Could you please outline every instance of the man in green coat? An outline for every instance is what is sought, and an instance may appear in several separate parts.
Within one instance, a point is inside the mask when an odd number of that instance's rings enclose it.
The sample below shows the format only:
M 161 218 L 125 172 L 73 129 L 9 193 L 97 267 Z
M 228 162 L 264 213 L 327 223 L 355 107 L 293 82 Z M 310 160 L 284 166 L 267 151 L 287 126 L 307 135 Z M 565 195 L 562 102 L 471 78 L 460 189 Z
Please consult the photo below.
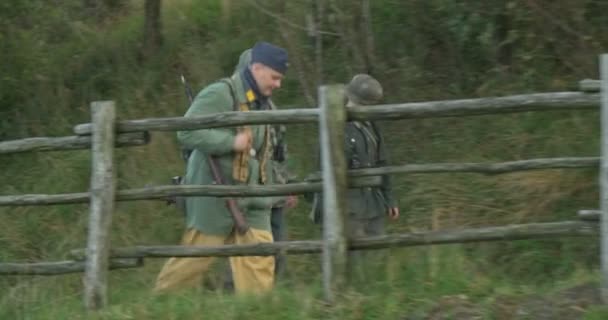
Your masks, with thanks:
M 225 183 L 250 185 L 271 184 L 273 178 L 270 157 L 273 152 L 268 125 L 258 125 L 238 128 L 217 128 L 178 132 L 178 141 L 193 151 L 188 160 L 185 184 L 204 185 L 216 184 L 208 163 L 209 155 L 215 159 Z M 266 42 L 258 42 L 251 50 L 251 64 L 246 68 L 233 74 L 230 78 L 209 85 L 199 93 L 184 117 L 199 116 L 231 111 L 268 110 L 270 97 L 275 89 L 280 88 L 283 77 L 287 69 L 287 52 L 281 48 Z M 224 198 L 210 197 L 188 197 L 186 201 L 186 231 L 182 239 L 182 245 L 202 245 L 213 246 L 231 243 L 238 244 L 254 244 L 274 241 L 270 230 L 270 210 L 276 200 L 272 197 L 260 197 L 238 198 L 237 203 L 247 222 L 249 228 L 245 234 L 238 233 Z M 274 257 L 231 257 L 230 261 L 237 293 L 251 292 L 260 293 L 270 290 L 274 282 Z M 203 276 L 213 261 L 213 257 L 195 258 L 174 258 L 167 261 L 157 278 L 155 291 L 160 292 L 186 287 L 199 286 Z
M 273 149 L 271 157 L 273 179 L 273 183 L 278 184 L 285 184 L 294 179 L 287 167 L 287 158 L 286 129 L 285 125 L 270 125 L 270 138 Z M 293 196 L 275 198 L 271 211 L 271 230 L 274 241 L 287 241 L 287 230 L 284 217 L 285 209 L 291 209 L 297 205 L 297 197 Z M 286 256 L 278 253 L 275 257 L 275 277 L 284 274 L 286 267 Z M 251 49 L 248 49 L 241 53 L 237 67 L 235 72 L 247 68 L 251 63 Z M 269 99 L 269 106 L 271 110 L 279 110 L 270 98 Z M 229 283 L 232 279 L 227 279 Z
M 273 147 L 273 152 L 271 156 L 273 183 L 278 184 L 285 184 L 292 180 L 292 176 L 288 170 L 286 160 L 287 156 L 286 137 L 286 127 L 283 125 L 272 125 L 269 127 L 270 133 L 270 140 Z M 287 241 L 287 231 L 284 217 L 285 209 L 289 209 L 297 206 L 297 198 L 294 196 L 286 197 L 275 197 L 275 201 L 272 206 L 270 222 L 273 241 Z M 247 49 L 241 53 L 235 72 L 240 72 L 249 67 L 251 63 L 251 49 Z M 277 254 L 275 257 L 275 266 L 274 273 L 275 277 L 283 276 L 286 268 L 286 254 Z M 229 290 L 234 287 L 234 283 L 230 266 L 228 266 L 224 276 L 224 288 Z M 278 110 L 275 104 L 269 98 L 268 102 L 271 110 Z

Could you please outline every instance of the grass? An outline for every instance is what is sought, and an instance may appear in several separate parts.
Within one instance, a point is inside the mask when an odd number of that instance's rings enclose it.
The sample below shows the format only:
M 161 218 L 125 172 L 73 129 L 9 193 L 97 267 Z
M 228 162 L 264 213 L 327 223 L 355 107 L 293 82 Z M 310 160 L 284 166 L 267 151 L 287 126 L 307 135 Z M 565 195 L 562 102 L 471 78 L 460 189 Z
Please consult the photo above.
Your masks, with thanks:
M 111 272 L 108 309 L 89 315 L 82 309 L 82 275 L 46 277 L 0 277 L 0 319 L 179 319 L 183 318 L 354 319 L 404 319 L 437 312 L 444 302 L 476 306 L 486 319 L 501 318 L 495 306 L 501 299 L 551 294 L 554 290 L 598 280 L 598 238 L 539 240 L 393 249 L 384 258 L 372 262 L 372 279 L 340 293 L 339 303 L 329 307 L 322 300 L 319 255 L 290 256 L 288 277 L 267 297 L 239 297 L 206 290 L 195 290 L 174 295 L 156 296 L 149 293 L 163 260 L 147 259 L 145 268 Z M 38 19 L 52 26 L 61 25 L 63 40 L 58 40 L 39 30 L 23 30 L 15 37 L 4 39 L 11 50 L 3 69 L 1 104 L 0 137 L 5 140 L 23 137 L 70 135 L 74 124 L 90 121 L 89 102 L 101 99 L 115 99 L 119 119 L 180 116 L 185 110 L 185 98 L 177 76 L 184 71 L 196 89 L 230 72 L 239 53 L 261 31 L 271 40 L 274 34 L 270 22 L 263 31 L 237 26 L 213 29 L 219 7 L 212 3 L 194 7 L 191 1 L 166 1 L 165 47 L 152 59 L 142 63 L 137 56 L 141 18 L 135 7 L 97 26 L 83 18 L 64 23 L 57 7 L 49 19 Z M 578 209 L 598 207 L 597 168 L 570 170 L 549 170 L 490 176 L 471 174 L 423 174 L 395 176 L 394 183 L 404 217 L 397 223 L 389 225 L 389 232 L 421 231 L 572 219 Z M 522 114 L 381 122 L 393 163 L 462 162 L 494 162 L 546 157 L 595 156 L 599 154 L 599 114 L 595 111 Z M 64 205 L 60 206 L 0 208 L 0 262 L 63 260 L 67 251 L 85 246 L 88 205 Z M 416 55 L 402 52 L 396 69 L 378 75 L 386 85 L 387 102 L 395 102 L 515 94 L 541 88 L 546 91 L 565 90 L 572 75 L 557 75 L 549 70 L 532 70 L 533 76 L 489 73 L 478 89 L 467 92 L 437 86 L 431 73 L 415 60 Z M 89 189 L 90 155 L 86 150 L 70 152 L 4 155 L 0 159 L 1 194 L 82 192 Z M 177 244 L 183 229 L 181 213 L 159 201 L 117 202 L 112 225 L 112 245 L 117 246 Z M 168 184 L 169 178 L 185 171 L 173 133 L 154 132 L 149 146 L 116 150 L 119 189 Z M 318 128 L 314 125 L 292 125 L 288 132 L 290 163 L 301 179 L 314 169 Z M 290 240 L 319 239 L 319 228 L 308 221 L 309 204 L 302 200 L 298 208 L 287 213 Z M 281 105 L 304 105 L 297 91 L 296 74 L 291 73 L 286 84 L 287 89 L 275 101 Z M 585 319 L 602 319 L 608 314 L 606 308 L 592 307 Z M 332 80 L 341 77 L 347 68 L 332 60 Z M 244 24 L 261 18 L 244 11 L 238 14 Z M 237 32 L 227 39 L 222 32 Z M 378 52 L 389 57 L 392 51 Z
M 190 318 L 213 319 L 238 319 L 244 317 L 262 319 L 404 319 L 408 316 L 423 315 L 445 308 L 453 308 L 453 301 L 486 315 L 485 319 L 492 319 L 498 307 L 510 298 L 541 296 L 581 283 L 595 282 L 598 276 L 579 269 L 571 277 L 540 286 L 522 284 L 514 285 L 506 279 L 497 279 L 474 270 L 472 261 L 464 258 L 462 245 L 436 247 L 437 259 L 430 259 L 427 248 L 389 249 L 383 264 L 373 263 L 369 270 L 368 279 L 337 293 L 336 304 L 330 305 L 324 303 L 319 272 L 295 264 L 296 258 L 289 261 L 291 275 L 281 281 L 272 293 L 264 296 L 244 296 L 203 289 L 189 290 L 170 294 L 156 295 L 151 292 L 155 277 L 163 261 L 151 259 L 143 269 L 115 271 L 111 273 L 108 292 L 109 306 L 98 312 L 87 313 L 82 306 L 82 289 L 80 276 L 76 275 L 53 277 L 21 278 L 0 300 L 0 319 L 175 319 Z M 601 314 L 602 309 L 594 308 L 589 311 L 589 317 Z M 430 272 L 429 264 L 435 264 L 435 273 Z M 301 256 L 306 259 L 315 259 L 311 256 Z

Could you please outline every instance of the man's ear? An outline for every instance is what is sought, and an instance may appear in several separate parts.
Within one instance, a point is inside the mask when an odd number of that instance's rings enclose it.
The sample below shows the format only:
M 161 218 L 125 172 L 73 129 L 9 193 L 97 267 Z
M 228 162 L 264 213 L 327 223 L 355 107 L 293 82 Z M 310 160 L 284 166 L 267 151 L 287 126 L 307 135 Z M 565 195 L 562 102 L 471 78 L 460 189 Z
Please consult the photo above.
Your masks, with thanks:
M 251 71 L 257 71 L 264 67 L 261 63 L 257 62 L 252 64 L 251 63 L 250 69 L 251 67 Z

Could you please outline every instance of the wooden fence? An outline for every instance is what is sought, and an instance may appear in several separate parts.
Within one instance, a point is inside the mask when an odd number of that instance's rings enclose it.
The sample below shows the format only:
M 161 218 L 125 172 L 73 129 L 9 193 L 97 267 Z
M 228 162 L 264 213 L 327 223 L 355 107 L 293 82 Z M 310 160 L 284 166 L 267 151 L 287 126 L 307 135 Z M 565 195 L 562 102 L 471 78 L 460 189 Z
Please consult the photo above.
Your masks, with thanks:
M 75 126 L 76 136 L 55 138 L 34 138 L 0 142 L 0 154 L 34 151 L 47 151 L 91 148 L 92 156 L 91 186 L 89 193 L 0 195 L 0 206 L 46 205 L 80 203 L 90 203 L 88 239 L 86 249 L 76 249 L 69 253 L 74 260 L 36 263 L 0 263 L 0 274 L 58 274 L 85 271 L 85 307 L 95 310 L 106 305 L 106 277 L 109 269 L 138 267 L 143 265 L 143 258 L 158 257 L 174 257 L 229 256 L 322 253 L 323 286 L 326 300 L 335 300 L 334 293 L 344 285 L 348 250 L 365 250 L 394 247 L 571 236 L 586 236 L 598 234 L 598 220 L 601 226 L 602 298 L 608 302 L 608 212 L 608 91 L 606 81 L 585 80 L 580 82 L 580 91 L 531 94 L 502 97 L 394 104 L 346 109 L 342 107 L 342 85 L 332 85 L 319 88 L 319 108 L 272 111 L 232 112 L 189 118 L 184 117 L 115 121 L 114 104 L 108 101 L 91 103 L 92 122 Z M 345 235 L 345 194 L 348 187 L 378 186 L 378 181 L 372 177 L 384 174 L 462 172 L 496 174 L 526 170 L 596 167 L 600 166 L 601 191 L 600 210 L 579 211 L 580 220 L 525 224 L 462 230 L 407 233 L 348 240 Z M 602 157 L 551 158 L 497 163 L 451 163 L 415 164 L 348 170 L 340 146 L 343 142 L 345 122 L 355 120 L 388 120 L 442 117 L 454 117 L 537 111 L 596 110 L 602 105 Z M 322 172 L 308 182 L 263 186 L 173 185 L 121 190 L 116 190 L 113 151 L 114 147 L 140 146 L 149 143 L 149 131 L 166 131 L 189 130 L 241 125 L 318 122 L 322 159 Z M 108 241 L 114 201 L 165 199 L 170 196 L 211 196 L 224 197 L 271 196 L 320 192 L 324 195 L 323 240 L 281 242 L 250 245 L 229 245 L 214 247 L 163 246 L 141 246 L 125 248 L 111 248 Z M 601 79 L 608 79 L 608 55 L 602 55 Z

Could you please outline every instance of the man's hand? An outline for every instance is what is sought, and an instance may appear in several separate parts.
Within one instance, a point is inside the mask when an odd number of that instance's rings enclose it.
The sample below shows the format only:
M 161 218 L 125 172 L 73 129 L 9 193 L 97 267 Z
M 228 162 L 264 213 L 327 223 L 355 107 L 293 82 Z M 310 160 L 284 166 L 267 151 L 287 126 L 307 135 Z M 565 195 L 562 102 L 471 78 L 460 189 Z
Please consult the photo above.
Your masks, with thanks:
M 393 208 L 389 208 L 387 214 L 390 220 L 396 220 L 399 218 L 400 214 L 399 208 L 397 207 L 391 207 Z
M 286 198 L 285 205 L 286 208 L 291 209 L 297 206 L 298 202 L 298 200 L 297 196 L 291 195 Z
M 246 131 L 248 132 L 241 132 L 236 135 L 233 146 L 234 151 L 239 151 L 237 152 L 245 151 L 249 149 L 251 145 L 252 139 L 250 132 Z

